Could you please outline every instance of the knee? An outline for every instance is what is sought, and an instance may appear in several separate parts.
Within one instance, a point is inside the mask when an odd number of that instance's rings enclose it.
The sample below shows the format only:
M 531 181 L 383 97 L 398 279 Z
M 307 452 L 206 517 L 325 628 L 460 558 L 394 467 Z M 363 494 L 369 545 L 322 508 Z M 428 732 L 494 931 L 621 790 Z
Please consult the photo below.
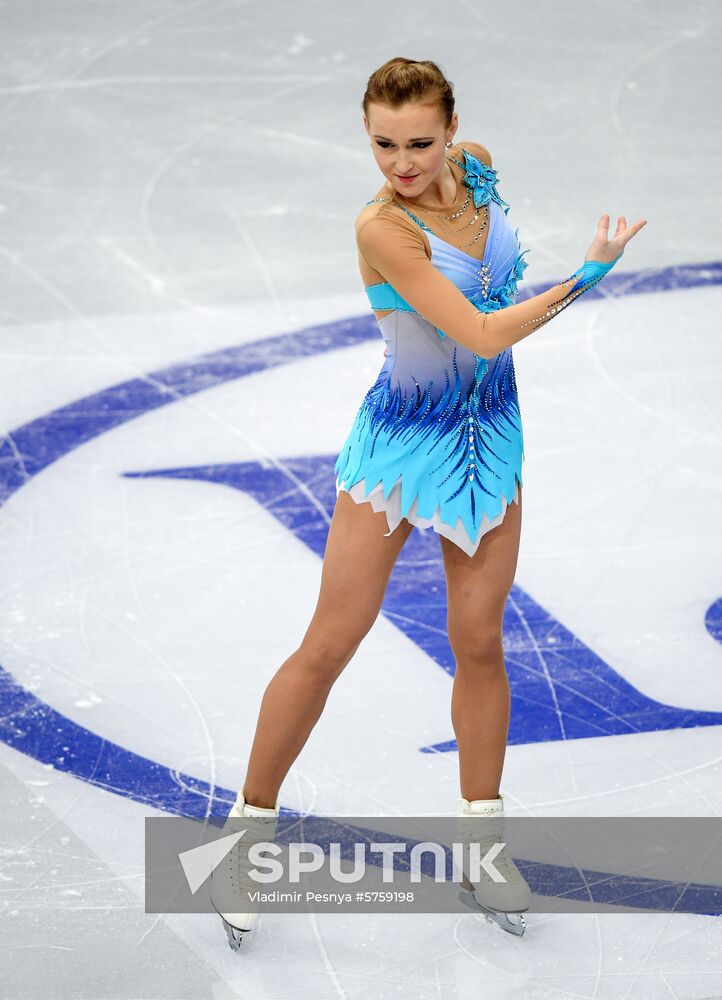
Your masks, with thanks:
M 311 682 L 315 682 L 322 686 L 334 682 L 349 662 L 358 648 L 363 637 L 327 632 L 322 636 L 316 635 L 306 635 L 298 651 L 302 654 L 302 662 Z
M 458 667 L 472 668 L 476 671 L 491 671 L 504 667 L 502 630 L 501 626 L 496 623 L 481 626 L 477 621 L 473 626 L 449 629 L 449 641 Z

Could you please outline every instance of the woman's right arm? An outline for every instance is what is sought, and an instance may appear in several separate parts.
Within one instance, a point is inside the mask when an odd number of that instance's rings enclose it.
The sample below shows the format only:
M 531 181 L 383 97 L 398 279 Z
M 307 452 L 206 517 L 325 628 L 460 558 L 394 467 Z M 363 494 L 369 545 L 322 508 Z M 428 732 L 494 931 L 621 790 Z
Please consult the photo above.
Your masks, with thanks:
M 545 324 L 584 292 L 600 280 L 600 276 L 575 275 L 524 301 L 490 313 L 481 312 L 427 257 L 420 242 L 414 249 L 407 233 L 386 219 L 374 218 L 361 224 L 357 232 L 358 249 L 368 264 L 384 278 L 414 310 L 457 342 L 478 355 L 488 359 L 523 339 Z M 587 260 L 609 264 L 621 255 L 624 245 L 647 221 L 642 220 L 627 228 L 622 216 L 613 240 L 607 240 L 608 217 L 602 215 L 595 238 L 587 254 Z

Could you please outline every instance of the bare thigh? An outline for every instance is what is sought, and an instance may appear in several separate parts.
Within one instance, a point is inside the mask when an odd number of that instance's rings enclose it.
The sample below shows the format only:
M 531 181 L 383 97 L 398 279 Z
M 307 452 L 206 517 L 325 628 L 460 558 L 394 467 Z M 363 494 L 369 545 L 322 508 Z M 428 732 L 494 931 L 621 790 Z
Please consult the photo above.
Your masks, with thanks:
M 448 616 L 447 621 L 449 640 L 457 660 L 485 660 L 489 644 L 499 643 L 505 605 L 515 577 L 518 559 L 522 514 L 522 486 L 518 487 L 519 503 L 509 503 L 502 522 L 483 536 L 475 554 L 471 557 L 447 538 L 440 536 L 446 576 Z
M 384 512 L 375 512 L 370 502 L 356 503 L 347 491 L 341 490 L 338 494 L 329 529 L 323 561 L 319 595 L 313 616 L 303 640 L 304 645 L 312 644 L 316 652 L 322 651 L 328 662 L 348 660 L 368 632 L 378 616 L 388 582 L 398 555 L 414 527 L 404 518 L 387 538 L 388 524 Z

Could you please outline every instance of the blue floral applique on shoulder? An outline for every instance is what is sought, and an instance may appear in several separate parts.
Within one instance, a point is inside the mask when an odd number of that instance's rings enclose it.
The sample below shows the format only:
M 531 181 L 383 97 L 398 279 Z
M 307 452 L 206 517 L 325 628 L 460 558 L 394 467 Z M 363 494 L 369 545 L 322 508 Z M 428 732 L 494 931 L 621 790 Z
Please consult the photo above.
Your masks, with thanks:
M 464 163 L 452 158 L 458 165 L 465 168 L 463 183 L 472 191 L 475 208 L 478 208 L 492 200 L 499 204 L 504 210 L 507 215 L 511 206 L 497 193 L 496 186 L 498 175 L 496 169 L 482 162 L 463 148 Z

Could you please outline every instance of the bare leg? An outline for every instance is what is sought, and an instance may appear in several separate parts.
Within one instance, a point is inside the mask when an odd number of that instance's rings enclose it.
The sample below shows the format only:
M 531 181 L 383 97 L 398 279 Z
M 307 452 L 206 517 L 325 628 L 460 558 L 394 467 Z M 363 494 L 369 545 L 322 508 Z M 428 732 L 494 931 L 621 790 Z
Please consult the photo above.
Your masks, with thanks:
M 510 711 L 510 692 L 503 651 L 502 630 L 504 608 L 516 574 L 521 525 L 521 486 L 519 486 L 519 503 L 510 503 L 501 524 L 484 535 L 474 556 L 470 557 L 446 538 L 440 537 L 446 572 L 449 640 L 456 660 L 456 666 L 451 705 L 452 723 L 458 744 L 461 795 L 468 800 L 494 798 L 498 795 L 506 748 Z
M 314 614 L 300 646 L 281 666 L 267 686 L 262 701 L 243 791 L 246 801 L 256 806 L 270 808 L 275 805 L 280 787 L 288 771 L 304 745 L 321 714 L 332 686 L 376 620 L 394 564 L 414 526 L 404 519 L 387 538 L 388 524 L 384 512 L 374 512 L 370 503 L 357 504 L 345 490 L 338 494 L 329 530 L 324 557 L 319 596 Z

